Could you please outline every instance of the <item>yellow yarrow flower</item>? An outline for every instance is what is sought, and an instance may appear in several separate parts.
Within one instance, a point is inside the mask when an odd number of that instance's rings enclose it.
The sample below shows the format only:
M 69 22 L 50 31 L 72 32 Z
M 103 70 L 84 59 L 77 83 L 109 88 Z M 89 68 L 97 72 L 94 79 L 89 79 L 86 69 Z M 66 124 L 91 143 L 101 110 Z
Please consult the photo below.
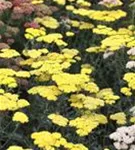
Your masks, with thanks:
M 48 52 L 48 50 L 44 48 L 42 49 L 36 49 L 38 50 L 34 49 L 28 50 L 23 50 L 23 54 L 28 57 L 33 58 L 38 58 L 39 57 L 43 54 L 47 54 Z
M 120 97 L 116 95 L 115 96 L 112 90 L 113 89 L 108 88 L 100 90 L 97 94 L 97 97 L 103 99 L 104 100 L 106 104 L 110 104 L 111 105 L 115 103 Z
M 19 99 L 19 96 L 17 94 L 7 93 L 5 92 L 4 94 L 0 95 L 0 100 L 1 98 L 0 103 L 0 111 L 5 111 L 9 110 L 10 111 L 14 111 L 19 109 L 22 108 L 29 106 L 30 104 L 27 100 L 23 99 Z
M 82 86 L 84 90 L 89 92 L 92 93 L 98 93 L 99 92 L 99 88 L 94 82 L 91 82 L 87 83 Z
M 131 89 L 127 87 L 122 87 L 124 88 L 121 88 L 120 92 L 125 95 L 127 96 L 131 96 L 132 94 Z
M 91 131 L 92 133 L 92 130 L 96 128 L 101 124 L 105 124 L 107 123 L 107 119 L 104 115 L 98 114 L 96 114 L 92 113 L 94 114 L 84 115 L 80 117 L 75 118 L 74 120 L 70 120 L 69 125 L 69 126 L 74 127 L 78 130 L 76 131 L 79 136 L 85 136 L 89 134 Z
M 11 58 L 20 56 L 19 52 L 15 51 L 17 50 L 11 49 L 3 49 L 1 50 L 0 51 L 0 58 Z
M 19 71 L 17 72 L 16 73 L 16 77 L 29 78 L 31 76 L 29 72 L 27 71 Z
M 61 146 L 68 150 L 88 150 L 88 148 L 84 146 L 84 145 L 80 143 L 76 144 L 70 143 L 72 142 L 66 142 L 68 141 L 64 138 L 62 136 L 60 133 L 56 132 L 51 133 L 47 131 L 42 131 L 40 132 L 36 132 L 32 133 L 31 137 L 34 141 L 35 145 L 38 145 L 38 147 L 46 150 L 55 150 L 57 147 L 57 149 L 61 147 Z
M 132 89 L 133 90 L 135 90 L 135 73 L 129 72 L 130 73 L 126 73 L 123 78 L 128 84 L 128 87 Z
M 101 21 L 109 22 L 113 22 L 121 18 L 126 16 L 126 12 L 123 11 L 119 9 L 117 10 L 113 10 L 109 11 L 105 10 L 104 11 L 96 10 L 89 10 L 82 8 L 78 8 L 80 9 L 75 9 L 74 8 L 73 13 L 76 14 L 83 16 L 86 16 L 90 18 L 91 19 Z
M 34 87 L 29 90 L 28 89 L 28 93 L 33 95 L 38 94 L 42 97 L 45 98 L 47 98 L 47 100 L 54 101 L 56 101 L 58 96 L 62 93 L 61 92 L 56 86 L 52 85 L 48 86 L 38 86 Z
M 16 112 L 13 116 L 12 120 L 18 122 L 23 123 L 27 123 L 29 120 L 28 116 L 24 113 L 22 112 Z
M 28 28 L 24 31 L 27 32 L 25 34 L 25 38 L 30 40 L 34 39 L 38 37 L 45 36 L 46 34 L 46 32 L 44 28 L 34 29 L 36 28 Z
M 68 123 L 68 119 L 58 114 L 51 114 L 47 116 L 49 117 L 48 118 L 52 120 L 53 123 L 58 125 L 61 126 L 65 127 Z
M 82 30 L 88 30 L 93 28 L 95 26 L 91 23 L 81 21 L 80 24 L 79 29 Z
M 51 149 L 55 149 L 55 147 L 60 147 L 61 143 L 61 138 L 62 138 L 61 134 L 57 132 L 51 133 L 47 131 L 40 131 L 42 132 L 38 132 L 32 133 L 31 138 L 34 139 L 34 143 L 37 145 L 38 145 L 39 148 L 43 148 L 47 150 Z
M 110 119 L 113 120 L 115 120 L 117 124 L 124 125 L 122 124 L 126 124 L 126 116 L 124 112 L 121 112 L 117 113 L 110 115 Z
M 23 99 L 19 99 L 17 104 L 19 108 L 23 108 L 29 106 L 30 104 L 27 100 Z
M 93 33 L 104 35 L 113 35 L 117 33 L 117 32 L 110 27 L 108 27 L 104 25 L 97 25 L 97 27 L 93 29 Z
M 34 21 L 43 25 L 47 28 L 54 29 L 58 28 L 59 26 L 59 22 L 54 18 L 50 16 L 46 16 L 42 18 L 35 18 Z
M 130 118 L 130 122 L 133 123 L 135 123 L 135 116 L 134 116 Z
M 89 76 L 88 76 L 84 74 L 73 74 L 65 73 L 62 73 L 58 74 L 52 76 L 53 82 L 54 80 L 57 84 L 59 89 L 67 93 L 78 91 L 80 91 L 83 84 L 87 83 L 89 80 Z
M 104 101 L 100 99 L 89 96 L 86 96 L 82 94 L 75 94 L 71 95 L 71 96 L 69 100 L 70 103 L 71 101 L 71 106 L 78 108 L 82 108 L 90 110 L 95 110 L 103 106 L 104 106 Z
M 75 35 L 73 32 L 68 31 L 67 33 L 66 31 L 66 36 L 71 37 Z

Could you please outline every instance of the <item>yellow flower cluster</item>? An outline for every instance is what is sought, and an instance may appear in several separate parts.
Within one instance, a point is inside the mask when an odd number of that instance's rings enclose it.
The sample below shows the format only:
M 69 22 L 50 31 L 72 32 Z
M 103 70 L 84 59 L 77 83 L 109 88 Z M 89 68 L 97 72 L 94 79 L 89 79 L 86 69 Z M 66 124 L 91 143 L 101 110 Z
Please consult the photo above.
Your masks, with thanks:
M 107 88 L 105 89 L 100 90 L 97 94 L 97 97 L 104 100 L 106 104 L 110 104 L 110 105 L 115 103 L 120 97 L 116 95 L 115 96 L 112 90 L 113 89 Z
M 89 82 L 90 79 L 88 78 L 90 77 L 84 74 L 75 74 L 63 73 L 59 73 L 61 74 L 56 74 L 52 76 L 52 80 L 55 81 L 58 86 L 58 88 L 62 91 L 66 92 L 67 93 L 79 91 L 82 89 L 82 85 L 83 85 L 88 82 Z
M 126 73 L 123 78 L 127 83 L 129 88 L 132 88 L 130 89 L 135 90 L 135 73 L 129 72 L 130 73 Z
M 49 133 L 51 132 L 45 131 L 40 131 L 42 132 L 38 132 L 32 133 L 31 138 L 34 139 L 34 143 L 36 146 L 37 144 L 39 148 L 42 148 L 46 150 L 55 150 L 56 148 L 60 148 L 62 145 L 65 149 L 70 150 L 87 150 L 89 149 L 82 144 L 75 144 L 68 142 L 67 141 L 65 138 L 63 138 L 61 134 L 57 132 Z
M 73 27 L 77 28 L 81 30 L 88 30 L 93 28 L 94 26 L 92 23 L 81 21 L 80 22 L 76 20 L 70 20 L 69 25 L 70 23 L 71 27 Z
M 0 50 L 0 58 L 11 58 L 20 56 L 20 55 L 16 50 L 12 49 L 4 49 Z
M 132 94 L 131 89 L 127 87 L 122 87 L 124 88 L 121 88 L 120 92 L 125 95 L 127 96 L 131 96 Z
M 19 122 L 23 124 L 23 123 L 27 123 L 29 120 L 28 116 L 24 113 L 22 112 L 15 112 L 12 119 L 14 121 Z
M 83 85 L 82 84 L 82 89 L 89 92 L 90 93 L 97 93 L 99 91 L 99 87 L 93 82 L 88 82 L 90 83 L 87 83 Z
M 118 31 L 114 30 L 111 28 L 106 26 L 100 25 L 98 25 L 96 29 L 95 27 L 93 30 L 94 33 L 99 34 L 107 35 L 109 37 L 107 37 L 101 41 L 101 46 L 97 47 L 91 47 L 85 50 L 88 52 L 103 52 L 107 50 L 111 51 L 115 51 L 121 49 L 119 48 L 126 47 L 130 48 L 134 47 L 135 43 L 135 39 L 134 34 L 135 34 L 131 27 L 129 25 L 128 28 L 119 28 Z
M 78 130 L 76 131 L 79 136 L 85 136 L 92 132 L 92 130 L 96 128 L 101 124 L 106 124 L 107 122 L 107 118 L 104 116 L 105 115 L 92 113 L 88 115 L 84 115 L 80 117 L 78 117 L 73 120 L 69 121 L 69 126 L 74 127 Z
M 0 111 L 4 111 L 9 110 L 11 111 L 18 110 L 18 109 L 26 107 L 30 105 L 28 101 L 24 99 L 19 99 L 19 96 L 17 94 L 7 93 L 1 93 L 0 96 Z
M 56 43 L 57 46 L 67 46 L 67 43 L 62 40 L 63 37 L 62 34 L 58 33 L 49 33 L 51 34 L 44 35 L 37 38 L 36 39 L 37 42 L 44 42 L 49 44 L 54 43 Z
M 30 72 L 31 75 L 36 75 L 36 79 L 39 81 L 46 81 L 50 79 L 53 74 L 57 74 L 62 72 L 63 70 L 68 69 L 71 65 L 71 64 L 76 62 L 76 60 L 80 58 L 76 55 L 78 55 L 78 51 L 75 49 L 63 49 L 60 54 L 58 53 L 52 53 L 44 54 L 48 52 L 47 51 L 46 49 L 42 49 L 38 50 L 29 50 L 29 52 L 26 51 L 26 50 L 23 52 L 25 56 L 31 57 L 29 59 L 22 61 L 21 60 L 21 65 L 28 65 L 35 69 L 31 71 Z M 39 55 L 43 54 L 42 55 L 42 56 Z M 88 86 L 87 88 L 89 88 Z M 33 52 L 35 53 L 32 53 Z
M 100 99 L 94 97 L 88 96 L 83 95 L 85 94 L 72 94 L 69 100 L 70 103 L 71 101 L 71 106 L 75 107 L 80 109 L 83 108 L 90 110 L 95 110 L 103 106 L 104 106 L 104 101 Z
M 129 34 L 128 35 L 126 34 L 122 34 L 124 35 L 116 34 L 118 35 L 113 35 L 104 39 L 105 40 L 102 40 L 101 44 L 101 48 L 105 48 L 103 49 L 107 48 L 111 51 L 115 51 L 118 50 L 123 47 L 130 47 L 134 46 L 135 42 L 135 38 Z
M 126 124 L 126 116 L 124 112 L 120 112 L 110 115 L 110 119 L 116 121 L 117 124 L 121 125 Z
M 75 35 L 73 32 L 68 31 L 67 33 L 66 31 L 66 36 L 69 37 L 71 37 Z
M 97 25 L 97 27 L 93 29 L 93 33 L 104 35 L 113 35 L 117 33 L 117 32 L 110 27 L 108 27 L 104 25 Z
M 20 71 L 16 72 L 15 76 L 17 77 L 26 78 L 30 78 L 31 74 L 30 76 L 30 72 L 26 71 Z
M 61 93 L 61 92 L 56 86 L 52 85 L 48 86 L 40 86 L 32 87 L 32 88 L 28 90 L 28 93 L 33 95 L 38 94 L 42 97 L 47 99 L 48 100 L 56 101 L 57 99 L 57 95 L 58 97 Z
M 0 68 L 0 85 L 4 85 L 10 88 L 16 88 L 17 87 L 17 83 L 16 78 L 18 77 L 25 78 L 29 78 L 30 77 L 30 73 L 27 71 L 15 71 L 11 69 L 7 68 Z
M 59 26 L 59 22 L 54 18 L 50 16 L 46 16 L 42 18 L 35 18 L 34 21 L 42 25 L 47 28 L 54 29 L 58 28 Z
M 99 46 L 93 46 L 95 47 L 90 47 L 86 49 L 86 52 L 93 53 L 97 53 L 106 51 L 105 50 L 105 49 Z
M 6 150 L 33 150 L 31 149 L 24 149 L 24 148 L 20 146 L 13 145 L 7 148 L 9 149 Z
M 134 116 L 130 118 L 130 122 L 135 124 L 135 116 Z
M 91 74 L 93 70 L 93 67 L 89 64 L 82 64 L 81 67 L 81 73 L 84 74 Z
M 59 126 L 63 126 L 63 127 L 67 126 L 68 123 L 68 119 L 62 116 L 63 115 L 55 114 L 50 114 L 49 116 L 48 114 L 48 118 L 52 120 L 53 123 L 59 125 Z
M 39 50 L 33 49 L 29 50 L 27 49 L 23 50 L 23 55 L 25 55 L 27 57 L 33 58 L 37 58 L 44 54 L 47 54 L 48 52 L 48 50 L 44 48 L 40 49 L 37 49 Z
M 45 36 L 46 34 L 46 30 L 43 28 L 36 29 L 34 28 L 27 28 L 25 32 L 27 32 L 25 34 L 25 38 L 29 40 L 32 40 L 37 38 L 38 37 Z
M 5 85 L 9 87 L 9 88 L 13 88 L 18 86 L 17 85 L 15 78 L 13 77 L 16 73 L 14 70 L 6 68 L 0 68 L 0 85 Z
M 109 22 L 113 22 L 121 18 L 126 16 L 126 12 L 123 11 L 119 9 L 117 10 L 109 10 L 111 11 L 105 10 L 102 11 L 98 10 L 89 10 L 82 8 L 78 8 L 80 9 L 75 9 L 72 11 L 73 13 L 78 15 L 85 16 L 89 17 L 91 19 L 101 21 Z

